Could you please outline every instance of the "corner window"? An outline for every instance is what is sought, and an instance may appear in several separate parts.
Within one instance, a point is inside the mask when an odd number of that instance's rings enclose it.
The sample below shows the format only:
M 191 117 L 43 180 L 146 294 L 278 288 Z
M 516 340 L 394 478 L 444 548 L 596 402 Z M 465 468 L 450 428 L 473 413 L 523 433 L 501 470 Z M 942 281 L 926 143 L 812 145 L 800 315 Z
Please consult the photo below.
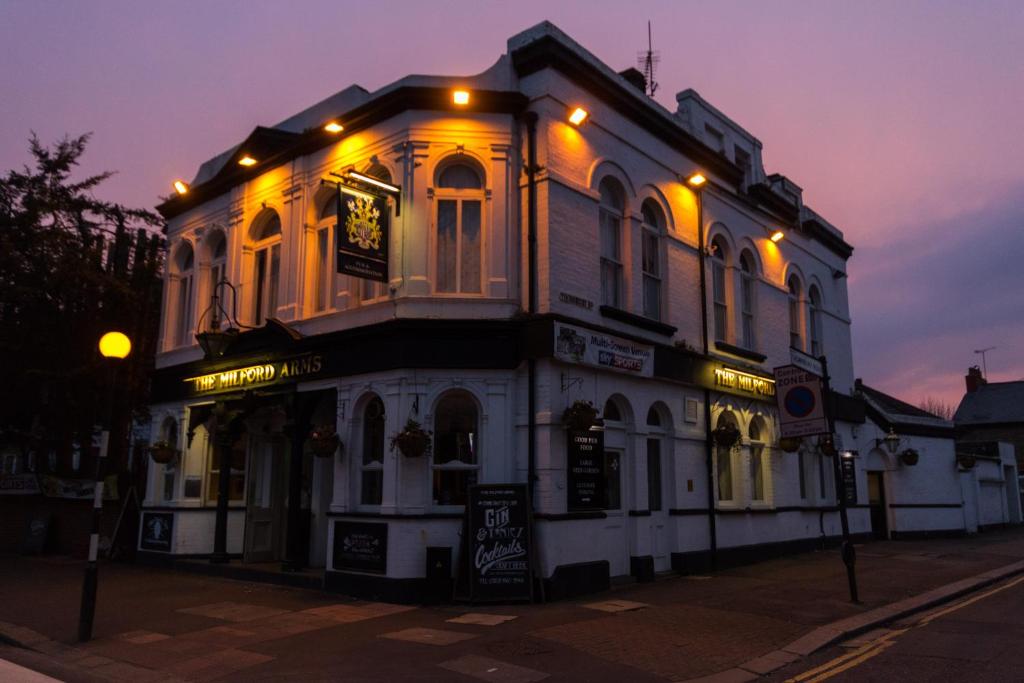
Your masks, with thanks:
M 712 240 L 710 249 L 712 277 L 712 290 L 714 325 L 714 338 L 718 341 L 727 341 L 729 309 L 728 311 L 726 271 L 727 261 L 727 252 L 725 244 L 721 238 L 717 237 Z
M 472 396 L 463 391 L 453 391 L 446 394 L 439 400 L 435 413 L 434 442 L 432 456 L 432 497 L 434 505 L 465 505 L 468 497 L 468 488 L 477 482 L 479 466 L 479 417 L 477 405 Z
M 802 328 L 800 316 L 802 289 L 799 279 L 794 275 L 789 278 L 788 283 L 789 334 L 791 347 L 798 350 L 803 350 L 803 341 Z
M 437 241 L 437 274 L 436 291 L 443 293 L 455 293 L 478 294 L 482 292 L 482 225 L 484 193 L 481 175 L 471 166 L 465 163 L 454 163 L 445 167 L 438 177 L 436 193 L 437 214 L 436 219 Z
M 383 401 L 375 395 L 366 405 L 363 412 L 362 427 L 362 454 L 360 462 L 360 504 L 365 505 L 381 505 L 383 493 L 383 466 L 385 435 L 385 410 Z
M 624 194 L 618 183 L 610 178 L 605 178 L 599 185 L 600 201 L 599 216 L 600 266 L 601 296 L 602 304 L 617 308 L 622 308 L 623 288 L 622 235 L 622 224 L 624 216 Z
M 757 347 L 755 314 L 756 308 L 756 277 L 757 273 L 754 259 L 749 251 L 744 250 L 740 257 L 741 278 L 740 305 L 742 321 L 742 345 L 746 348 L 754 351 Z
M 641 245 L 643 288 L 643 316 L 660 321 L 662 310 L 661 242 L 665 223 L 660 209 L 653 201 L 647 200 L 642 206 L 643 224 L 642 228 Z
M 257 326 L 265 323 L 267 318 L 276 316 L 278 303 L 279 282 L 281 265 L 281 222 L 277 213 L 269 208 L 258 216 L 251 231 L 254 253 L 253 301 L 253 321 Z

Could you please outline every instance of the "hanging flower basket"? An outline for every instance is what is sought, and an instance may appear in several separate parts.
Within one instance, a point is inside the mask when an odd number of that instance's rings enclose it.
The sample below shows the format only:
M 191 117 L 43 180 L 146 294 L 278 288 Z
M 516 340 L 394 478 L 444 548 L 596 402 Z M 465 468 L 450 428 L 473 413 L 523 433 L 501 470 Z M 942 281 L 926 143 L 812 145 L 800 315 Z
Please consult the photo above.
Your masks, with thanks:
M 834 440 L 831 436 L 823 436 L 819 438 L 818 445 L 818 449 L 823 455 L 831 457 L 837 455 L 837 451 Z
M 562 420 L 566 427 L 575 431 L 588 431 L 596 422 L 598 411 L 590 401 L 577 400 L 563 412 Z
M 178 455 L 179 451 L 175 448 L 165 441 L 158 441 L 150 446 L 150 456 L 155 463 L 165 465 L 173 461 Z
M 908 448 L 900 453 L 900 461 L 907 466 L 913 466 L 917 464 L 919 459 L 919 453 L 916 449 Z
M 957 463 L 960 468 L 964 470 L 970 470 L 975 466 L 976 460 L 975 456 L 971 454 L 957 454 Z
M 785 452 L 792 453 L 797 451 L 802 443 L 802 439 L 799 437 L 784 437 L 779 439 L 779 447 Z
M 740 443 L 741 434 L 738 428 L 730 424 L 725 424 L 717 426 L 712 432 L 712 437 L 715 444 L 720 447 L 732 449 Z
M 431 432 L 424 430 L 420 423 L 410 418 L 402 430 L 391 438 L 390 446 L 393 451 L 397 447 L 402 454 L 408 457 L 420 457 L 430 453 L 431 437 Z
M 325 424 L 314 428 L 311 432 L 309 438 L 309 442 L 310 448 L 315 456 L 325 458 L 332 457 L 341 445 L 340 439 L 336 432 L 335 426 L 331 424 Z

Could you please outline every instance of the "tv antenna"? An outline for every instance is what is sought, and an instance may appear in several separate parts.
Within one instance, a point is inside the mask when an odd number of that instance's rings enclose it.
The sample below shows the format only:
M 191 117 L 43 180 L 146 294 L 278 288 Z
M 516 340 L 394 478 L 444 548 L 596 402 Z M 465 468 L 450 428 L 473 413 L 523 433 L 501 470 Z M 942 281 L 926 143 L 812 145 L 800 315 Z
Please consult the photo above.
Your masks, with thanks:
M 639 52 L 637 63 L 645 78 L 647 89 L 647 94 L 653 98 L 658 87 L 658 85 L 655 80 L 655 73 L 656 67 L 660 61 L 660 53 L 653 50 L 651 27 L 651 22 L 648 20 L 648 50 Z
M 990 351 L 994 350 L 998 347 L 987 347 L 979 350 L 974 350 L 974 354 L 979 354 L 982 356 L 983 370 L 983 376 L 987 381 L 987 374 L 986 353 Z

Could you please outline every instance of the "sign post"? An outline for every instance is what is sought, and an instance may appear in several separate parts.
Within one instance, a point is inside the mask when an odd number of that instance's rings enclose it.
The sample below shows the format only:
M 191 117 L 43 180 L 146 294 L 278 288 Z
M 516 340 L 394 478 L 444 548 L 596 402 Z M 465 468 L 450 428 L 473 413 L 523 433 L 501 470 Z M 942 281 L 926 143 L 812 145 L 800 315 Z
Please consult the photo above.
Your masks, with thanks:
M 832 463 L 843 539 L 841 553 L 846 570 L 851 602 L 859 603 L 858 591 L 855 572 L 855 551 L 850 538 L 847 507 L 850 492 L 845 483 L 844 471 L 848 469 L 847 476 L 853 473 L 853 461 L 841 468 L 839 455 L 834 446 L 834 418 L 827 399 L 830 393 L 827 358 L 822 356 L 816 361 L 820 366 L 821 376 L 811 371 L 817 368 L 810 357 L 792 365 L 775 368 L 776 394 L 779 412 L 781 436 L 785 438 L 821 435 L 826 437 Z M 855 503 L 856 493 L 855 487 L 851 494 Z

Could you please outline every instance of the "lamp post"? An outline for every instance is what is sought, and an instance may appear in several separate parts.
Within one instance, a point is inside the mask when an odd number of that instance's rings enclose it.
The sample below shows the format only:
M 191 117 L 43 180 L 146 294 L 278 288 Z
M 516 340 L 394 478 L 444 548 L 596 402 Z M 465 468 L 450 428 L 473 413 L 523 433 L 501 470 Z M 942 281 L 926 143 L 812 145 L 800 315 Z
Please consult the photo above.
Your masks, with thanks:
M 119 361 L 125 359 L 131 351 L 131 342 L 125 334 L 117 331 L 111 331 L 103 335 L 99 342 L 99 351 L 109 364 L 110 378 L 110 389 L 107 396 L 106 425 L 101 434 L 100 449 L 95 463 L 93 516 L 88 558 L 84 574 L 79 619 L 78 638 L 81 643 L 91 640 L 96 603 L 98 572 L 97 561 L 104 486 L 102 464 L 107 454 L 114 419 L 113 396 L 116 384 Z

